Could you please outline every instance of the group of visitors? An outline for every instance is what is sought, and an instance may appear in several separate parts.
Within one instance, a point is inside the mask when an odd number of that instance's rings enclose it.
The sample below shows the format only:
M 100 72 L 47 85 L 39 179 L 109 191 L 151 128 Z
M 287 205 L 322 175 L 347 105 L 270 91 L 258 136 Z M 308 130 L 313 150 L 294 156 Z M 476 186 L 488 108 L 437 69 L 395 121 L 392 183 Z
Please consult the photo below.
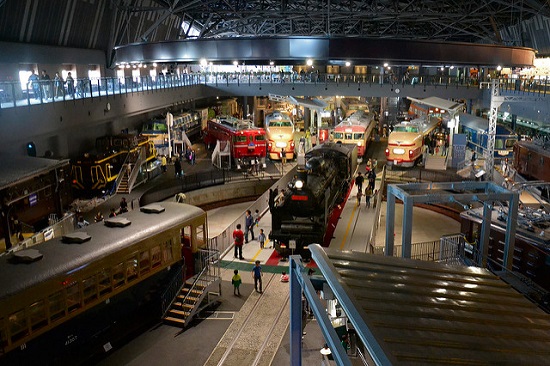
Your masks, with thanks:
M 376 159 L 369 159 L 367 163 L 365 176 L 360 172 L 359 171 L 355 179 L 355 184 L 357 187 L 357 195 L 356 193 L 357 206 L 360 206 L 361 204 L 362 197 L 365 196 L 366 205 L 367 209 L 371 207 L 371 198 L 377 196 L 377 190 L 375 190 L 375 186 L 376 174 L 375 170 L 376 164 Z M 366 176 L 367 182 L 367 186 L 363 192 L 363 184 L 365 180 Z M 376 203 L 374 203 L 373 207 L 376 207 Z
M 251 271 L 254 282 L 255 291 L 259 293 L 263 293 L 262 284 L 262 279 L 263 273 L 261 265 L 259 260 L 256 260 L 254 266 Z M 242 279 L 237 268 L 234 271 L 234 275 L 232 278 L 232 284 L 234 288 L 234 296 L 241 296 L 240 291 L 240 286 L 242 282 Z M 285 272 L 282 273 L 285 274 Z
M 75 82 L 71 72 L 68 72 L 66 80 L 56 71 L 53 82 L 46 70 L 42 70 L 41 75 L 37 75 L 35 70 L 32 70 L 32 72 L 28 79 L 28 86 L 29 90 L 32 89 L 34 98 L 38 100 L 42 99 L 43 100 L 52 99 L 68 95 L 74 98 L 75 90 Z

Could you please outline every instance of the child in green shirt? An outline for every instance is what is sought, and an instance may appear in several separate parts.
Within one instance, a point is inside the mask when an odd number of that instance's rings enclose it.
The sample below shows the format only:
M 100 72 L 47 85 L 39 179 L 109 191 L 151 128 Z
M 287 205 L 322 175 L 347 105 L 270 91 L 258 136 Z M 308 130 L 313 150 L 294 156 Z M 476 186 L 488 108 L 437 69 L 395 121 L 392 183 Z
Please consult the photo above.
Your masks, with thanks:
M 240 293 L 239 287 L 242 282 L 241 277 L 239 274 L 237 269 L 234 270 L 234 275 L 232 278 L 232 283 L 234 287 L 234 295 L 238 296 L 242 295 Z

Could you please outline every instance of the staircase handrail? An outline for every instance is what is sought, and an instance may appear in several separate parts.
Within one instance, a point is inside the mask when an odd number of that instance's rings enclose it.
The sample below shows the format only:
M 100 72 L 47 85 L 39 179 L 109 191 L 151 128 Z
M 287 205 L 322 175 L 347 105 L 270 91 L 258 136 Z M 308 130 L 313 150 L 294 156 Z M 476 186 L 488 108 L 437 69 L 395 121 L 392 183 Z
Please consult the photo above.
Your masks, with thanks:
M 113 187 L 112 191 L 114 192 L 118 192 L 118 189 L 121 181 L 124 175 L 124 172 L 128 163 L 128 161 L 130 158 L 130 153 L 128 153 L 123 163 L 115 181 L 114 187 Z
M 210 271 L 210 263 L 215 263 L 219 265 L 219 251 L 214 249 L 201 249 L 201 253 L 204 252 L 211 253 L 205 258 L 203 258 L 203 263 L 204 265 L 201 271 L 194 279 L 189 290 L 182 300 L 182 304 L 184 304 L 188 298 L 196 288 L 197 284 L 202 281 L 207 282 L 209 281 L 202 278 Z M 185 282 L 181 284 L 178 290 L 172 298 L 170 305 L 173 303 L 175 299 L 185 285 Z M 163 309 L 163 317 L 165 317 L 170 309 L 169 305 L 168 307 Z M 194 310 L 196 307 L 190 312 L 190 317 L 194 315 Z M 215 261 L 210 259 L 217 257 L 218 259 Z M 164 306 L 164 299 L 163 301 L 163 308 Z
M 374 253 L 374 248 L 376 244 L 376 237 L 378 229 L 380 224 L 381 214 L 381 210 L 384 187 L 386 179 L 386 165 L 384 165 L 382 170 L 380 186 L 377 193 L 377 197 L 372 201 L 376 202 L 375 208 L 374 220 L 368 241 L 368 245 L 366 245 L 366 251 L 370 253 Z
M 145 154 L 146 154 L 145 147 L 141 147 L 138 152 L 138 156 L 130 173 L 128 180 L 128 193 L 130 193 L 135 182 L 137 178 L 141 165 L 143 162 Z
M 183 269 L 185 265 L 182 265 L 179 269 L 170 282 L 167 286 L 165 291 L 161 294 L 161 309 L 162 317 L 165 317 L 170 307 L 173 302 L 173 300 L 181 290 L 184 284 L 183 277 Z

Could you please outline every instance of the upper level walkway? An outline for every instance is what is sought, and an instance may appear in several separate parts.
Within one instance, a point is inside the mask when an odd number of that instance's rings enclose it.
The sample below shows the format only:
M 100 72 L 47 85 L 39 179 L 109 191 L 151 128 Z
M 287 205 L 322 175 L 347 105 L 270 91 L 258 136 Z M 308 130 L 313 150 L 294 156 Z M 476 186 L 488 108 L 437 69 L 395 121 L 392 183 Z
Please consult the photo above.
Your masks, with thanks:
M 112 95 L 125 95 L 160 90 L 203 85 L 230 92 L 234 95 L 266 95 L 271 88 L 276 88 L 286 95 L 330 95 L 403 96 L 423 94 L 444 96 L 449 90 L 457 97 L 468 99 L 481 97 L 483 89 L 487 89 L 486 83 L 479 83 L 477 79 L 438 75 L 396 76 L 392 75 L 366 74 L 270 73 L 261 72 L 257 73 L 198 73 L 152 77 L 146 76 L 137 78 L 131 77 L 121 78 L 111 77 L 92 79 L 87 78 L 77 79 L 73 83 L 61 82 L 53 80 L 22 83 L 18 81 L 0 82 L 0 108 L 5 109 L 60 102 L 69 100 L 106 97 Z M 532 80 L 503 78 L 500 85 L 502 93 L 515 92 L 530 95 L 546 95 L 550 88 L 549 79 Z

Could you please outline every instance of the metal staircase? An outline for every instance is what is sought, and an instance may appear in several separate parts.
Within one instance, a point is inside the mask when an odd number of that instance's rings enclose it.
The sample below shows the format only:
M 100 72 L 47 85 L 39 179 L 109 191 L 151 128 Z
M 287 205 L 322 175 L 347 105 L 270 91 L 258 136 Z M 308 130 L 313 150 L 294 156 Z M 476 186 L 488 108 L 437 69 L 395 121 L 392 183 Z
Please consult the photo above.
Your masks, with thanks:
M 137 177 L 140 171 L 141 165 L 145 163 L 146 149 L 145 147 L 141 147 L 137 153 L 129 154 L 126 159 L 117 178 L 116 187 L 116 193 L 131 193 L 131 192 L 135 185 Z
M 219 251 L 204 249 L 199 252 L 199 259 L 202 269 L 200 273 L 186 281 L 177 292 L 170 305 L 164 311 L 163 321 L 167 324 L 183 328 L 187 326 L 192 321 L 193 317 L 205 308 L 213 304 L 221 295 L 221 280 L 219 262 Z

